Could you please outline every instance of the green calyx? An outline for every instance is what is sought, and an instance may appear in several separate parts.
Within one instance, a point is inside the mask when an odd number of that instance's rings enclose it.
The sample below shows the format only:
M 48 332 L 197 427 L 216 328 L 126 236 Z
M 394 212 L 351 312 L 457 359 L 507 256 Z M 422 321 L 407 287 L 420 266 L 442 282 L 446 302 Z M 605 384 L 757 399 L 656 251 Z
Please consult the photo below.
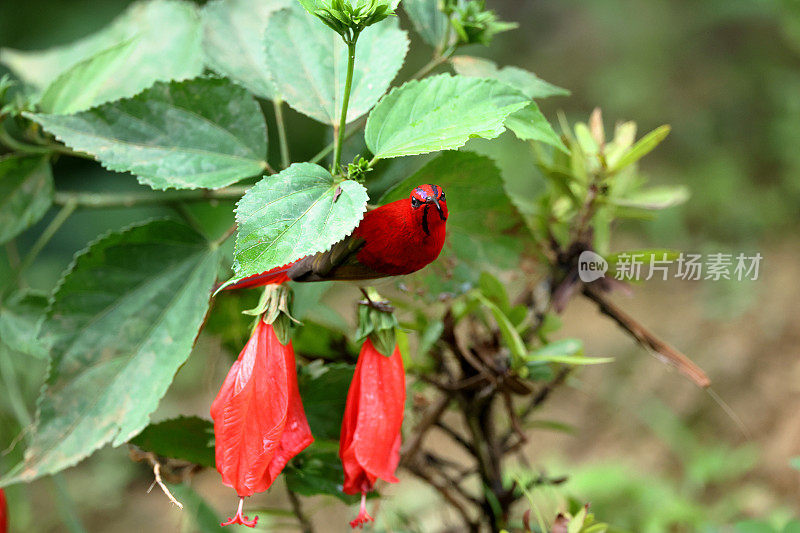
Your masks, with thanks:
M 264 291 L 261 296 L 258 304 L 255 308 L 243 311 L 243 314 L 259 317 L 267 324 L 271 324 L 280 342 L 285 345 L 290 341 L 291 335 L 291 328 L 294 323 L 301 323 L 292 316 L 290 310 L 292 298 L 292 293 L 290 288 L 284 285 L 266 285 Z
M 442 10 L 449 18 L 456 35 L 458 45 L 478 44 L 489 45 L 494 35 L 516 28 L 517 23 L 510 23 L 499 20 L 494 11 L 486 9 L 484 0 L 443 0 Z
M 381 299 L 380 295 L 373 289 L 367 289 L 368 300 L 359 302 L 358 311 L 358 328 L 356 334 L 356 342 L 360 343 L 369 338 L 374 346 L 383 356 L 390 357 L 393 353 L 397 345 L 396 338 L 396 328 L 400 326 L 392 311 L 381 309 L 388 306 L 388 302 Z
M 369 26 L 383 20 L 389 16 L 394 15 L 399 0 L 299 0 L 308 12 L 316 16 L 332 29 L 341 35 L 346 42 L 354 42 L 360 32 Z

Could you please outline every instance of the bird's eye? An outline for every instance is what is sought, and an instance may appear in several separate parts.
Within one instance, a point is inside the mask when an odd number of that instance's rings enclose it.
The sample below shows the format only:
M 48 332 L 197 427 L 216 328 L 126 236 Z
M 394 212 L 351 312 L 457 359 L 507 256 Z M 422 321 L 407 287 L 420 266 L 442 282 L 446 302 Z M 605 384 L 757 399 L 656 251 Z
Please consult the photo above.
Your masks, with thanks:
M 443 190 L 442 192 L 439 199 L 441 201 L 446 201 L 445 194 Z
M 411 202 L 412 208 L 418 208 L 421 204 L 420 200 L 415 197 L 412 197 Z

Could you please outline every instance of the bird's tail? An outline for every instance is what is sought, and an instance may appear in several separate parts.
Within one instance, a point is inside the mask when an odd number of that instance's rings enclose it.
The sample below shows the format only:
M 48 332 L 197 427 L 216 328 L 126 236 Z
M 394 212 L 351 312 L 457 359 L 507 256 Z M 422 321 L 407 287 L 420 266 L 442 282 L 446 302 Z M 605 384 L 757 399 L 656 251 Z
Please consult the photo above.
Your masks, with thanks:
M 281 284 L 289 280 L 287 272 L 294 263 L 289 264 L 258 274 L 247 277 L 228 285 L 222 284 L 215 288 L 215 292 L 219 290 L 224 290 L 241 289 L 267 285 L 274 284 Z

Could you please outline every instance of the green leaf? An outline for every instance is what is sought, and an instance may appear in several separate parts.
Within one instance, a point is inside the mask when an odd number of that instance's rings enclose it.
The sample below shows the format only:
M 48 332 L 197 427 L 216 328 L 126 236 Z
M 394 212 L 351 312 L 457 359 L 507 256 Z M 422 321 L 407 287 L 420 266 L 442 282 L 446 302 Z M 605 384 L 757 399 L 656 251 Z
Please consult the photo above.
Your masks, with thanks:
M 444 152 L 417 172 L 400 183 L 381 198 L 380 204 L 407 197 L 417 185 L 427 183 L 438 184 L 446 193 L 449 215 L 447 222 L 447 239 L 443 253 L 445 257 L 453 254 L 460 260 L 470 265 L 484 265 L 511 266 L 515 264 L 515 253 L 519 251 L 519 241 L 506 233 L 522 222 L 504 192 L 499 170 L 491 159 L 469 152 Z M 476 278 L 480 270 L 472 268 L 473 273 Z
M 622 198 L 611 198 L 608 203 L 623 207 L 630 207 L 649 210 L 658 210 L 679 205 L 687 201 L 690 196 L 689 190 L 686 186 L 680 185 L 675 186 L 661 186 L 643 190 L 629 194 Z
M 510 351 L 512 356 L 512 367 L 515 368 L 525 360 L 528 355 L 526 346 L 523 340 L 514 326 L 508 318 L 498 306 L 479 293 L 476 293 L 476 297 L 481 304 L 489 310 L 498 326 L 503 339 Z
M 583 355 L 583 342 L 579 339 L 570 338 L 552 342 L 531 352 L 530 357 L 535 358 L 540 358 L 554 356 L 566 356 Z
M 634 163 L 643 157 L 651 151 L 667 137 L 671 129 L 669 125 L 662 125 L 646 135 L 634 144 L 632 148 L 620 156 L 619 160 L 610 168 L 609 173 L 615 173 Z
M 521 140 L 532 140 L 541 142 L 552 146 L 565 153 L 570 153 L 564 144 L 559 135 L 557 135 L 552 126 L 540 111 L 538 106 L 535 102 L 531 102 L 528 106 L 510 115 L 506 120 L 505 125 Z
M 270 16 L 278 10 L 290 5 L 291 0 L 215 0 L 205 5 L 202 12 L 204 36 L 203 46 L 208 67 L 240 84 L 254 94 L 264 99 L 274 99 L 279 96 L 271 79 L 264 47 L 264 35 Z
M 556 363 L 572 365 L 581 365 L 604 364 L 613 362 L 615 358 L 607 357 L 595 357 L 556 355 L 545 355 L 528 361 L 529 364 L 533 363 L 537 364 L 544 363 Z
M 495 138 L 504 131 L 504 122 L 509 115 L 527 105 L 528 99 L 516 90 L 505 84 L 493 80 L 461 77 L 444 74 L 417 81 L 411 81 L 393 90 L 380 101 L 370 115 L 366 125 L 365 140 L 367 145 L 377 158 L 389 158 L 459 148 L 471 137 Z
M 121 85 L 132 86 L 140 85 L 142 80 L 162 80 L 191 78 L 203 72 L 203 61 L 201 47 L 201 25 L 195 6 L 189 2 L 174 0 L 154 0 L 134 4 L 107 27 L 94 34 L 70 44 L 41 51 L 0 50 L 0 61 L 11 69 L 19 78 L 40 90 L 46 87 L 61 74 L 80 62 L 100 52 L 136 37 L 136 46 L 127 61 L 127 72 L 117 80 Z
M 279 92 L 287 103 L 299 112 L 326 124 L 338 124 L 343 97 L 347 66 L 347 45 L 316 19 L 298 8 L 279 11 L 270 18 L 265 37 L 267 66 Z M 368 28 L 362 32 L 357 42 L 355 65 L 346 122 L 351 122 L 369 111 L 386 91 L 402 65 L 408 48 L 407 32 L 400 30 L 396 18 L 391 18 Z
M 203 237 L 190 228 L 172 221 L 154 221 L 102 237 L 77 256 L 55 292 L 42 333 L 52 343 L 50 371 L 38 402 L 37 423 L 23 461 L 0 481 L 0 486 L 28 481 L 69 468 L 108 442 L 116 446 L 129 440 L 147 426 L 149 418 L 172 381 L 174 374 L 188 357 L 206 313 L 219 262 L 219 251 L 212 251 Z
M 190 516 L 195 527 L 192 531 L 197 531 L 201 533 L 221 533 L 225 531 L 225 528 L 221 527 L 221 520 L 215 509 L 208 504 L 189 484 L 173 484 L 169 483 L 167 487 L 177 500 L 183 504 L 183 512 Z
M 297 163 L 276 175 L 264 178 L 249 190 L 238 203 L 236 213 L 239 231 L 237 235 L 234 259 L 234 268 L 237 279 L 260 273 L 289 263 L 304 256 L 326 250 L 332 245 L 351 233 L 363 216 L 366 209 L 367 193 L 363 186 L 350 179 L 337 183 L 329 172 L 320 166 L 310 163 Z
M 298 379 L 299 389 L 307 419 L 315 438 L 336 440 L 339 438 L 348 389 L 354 373 L 354 365 L 339 363 L 320 365 L 308 365 L 301 370 Z
M 196 416 L 188 417 L 181 416 L 149 425 L 139 434 L 128 442 L 146 451 L 151 452 L 157 455 L 186 461 L 211 468 L 215 468 L 214 431 L 213 422 Z
M 140 182 L 159 190 L 168 189 L 218 188 L 261 173 L 265 167 L 266 141 L 266 125 L 257 101 L 243 89 L 223 79 L 199 78 L 182 82 L 159 83 L 135 97 L 110 103 L 87 111 L 68 116 L 39 114 L 25 114 L 73 149 L 91 154 L 110 170 L 135 173 Z
M 109 101 L 133 95 L 153 84 L 157 80 L 128 75 L 130 71 L 129 59 L 137 44 L 137 40 L 133 39 L 118 44 L 100 52 L 76 64 L 64 72 L 47 87 L 38 103 L 39 110 L 46 113 L 59 114 L 68 114 L 84 110 Z
M 405 11 L 412 23 L 416 32 L 422 37 L 425 42 L 434 47 L 438 47 L 443 44 L 449 25 L 448 18 L 438 8 L 439 0 L 403 0 L 402 4 Z
M 46 157 L 15 156 L 12 155 L 0 158 L 0 244 L 5 243 L 41 219 L 47 211 L 53 201 L 54 187 L 50 165 Z
M 14 351 L 42 359 L 48 356 L 47 347 L 39 336 L 48 303 L 48 299 L 46 295 L 33 292 L 21 292 L 14 295 L 0 305 L 0 341 Z
M 470 77 L 489 78 L 508 84 L 521 92 L 531 99 L 544 98 L 555 96 L 568 96 L 571 92 L 543 80 L 533 73 L 517 67 L 509 66 L 498 68 L 497 64 L 487 59 L 469 56 L 456 56 L 450 60 L 457 74 Z
M 351 504 L 358 501 L 358 496 L 346 495 L 341 489 L 344 477 L 342 465 L 337 452 L 338 447 L 335 441 L 323 441 L 317 440 L 293 460 L 285 469 L 286 482 L 290 491 L 304 496 L 327 495 L 332 495 L 347 503 Z

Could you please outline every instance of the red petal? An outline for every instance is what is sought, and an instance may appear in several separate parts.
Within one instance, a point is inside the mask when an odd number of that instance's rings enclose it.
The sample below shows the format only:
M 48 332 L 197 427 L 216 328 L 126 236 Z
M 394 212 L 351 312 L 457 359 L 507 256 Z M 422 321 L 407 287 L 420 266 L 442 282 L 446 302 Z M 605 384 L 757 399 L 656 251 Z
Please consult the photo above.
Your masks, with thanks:
M 8 517 L 7 504 L 5 496 L 3 489 L 0 489 L 0 533 L 8 533 Z
M 286 358 L 272 327 L 260 321 L 253 335 L 232 367 L 211 409 L 211 415 L 214 420 L 216 443 L 216 464 L 225 484 L 234 488 L 241 497 L 266 490 L 272 482 L 272 477 L 265 476 L 282 436 L 287 417 L 288 400 Z
M 400 353 L 396 347 L 391 357 L 385 357 L 376 350 L 368 338 L 362 348 L 348 395 L 340 445 L 340 454 L 345 472 L 344 492 L 352 494 L 371 489 L 377 477 L 389 482 L 396 482 L 395 471 L 399 462 L 400 434 L 404 412 L 405 394 L 405 377 Z
M 314 440 L 306 418 L 299 391 L 297 380 L 295 356 L 291 342 L 286 346 L 281 346 L 287 371 L 288 409 L 283 433 L 278 447 L 265 475 L 268 487 L 284 468 L 287 462 L 311 444 Z

